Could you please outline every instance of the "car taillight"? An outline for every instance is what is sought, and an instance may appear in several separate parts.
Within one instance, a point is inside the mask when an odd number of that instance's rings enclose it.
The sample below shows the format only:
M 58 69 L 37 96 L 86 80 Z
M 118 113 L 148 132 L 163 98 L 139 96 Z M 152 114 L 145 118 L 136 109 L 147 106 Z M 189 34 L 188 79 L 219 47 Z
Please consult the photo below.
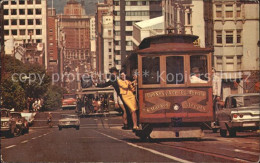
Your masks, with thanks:
M 242 118 L 243 118 L 243 114 L 240 114 L 239 117 Z
M 234 113 L 233 118 L 237 118 L 238 116 L 239 115 L 235 114 Z

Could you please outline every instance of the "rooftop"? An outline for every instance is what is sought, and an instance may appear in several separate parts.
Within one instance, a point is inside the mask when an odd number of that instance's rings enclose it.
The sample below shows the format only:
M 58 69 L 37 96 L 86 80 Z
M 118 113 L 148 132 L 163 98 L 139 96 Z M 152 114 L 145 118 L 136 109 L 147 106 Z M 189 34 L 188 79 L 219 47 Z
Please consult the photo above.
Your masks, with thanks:
M 162 16 L 158 17 L 146 20 L 136 23 L 137 26 L 141 28 L 146 28 L 161 24 L 163 24 L 164 20 L 164 18 L 165 17 Z

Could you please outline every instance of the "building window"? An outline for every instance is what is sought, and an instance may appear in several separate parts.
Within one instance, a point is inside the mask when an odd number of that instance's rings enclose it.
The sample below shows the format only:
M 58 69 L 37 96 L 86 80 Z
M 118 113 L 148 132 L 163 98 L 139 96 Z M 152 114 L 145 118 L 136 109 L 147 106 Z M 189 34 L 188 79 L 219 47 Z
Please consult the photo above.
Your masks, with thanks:
M 137 6 L 138 5 L 137 1 L 130 1 L 130 5 L 133 6 Z
M 21 5 L 25 4 L 25 0 L 19 0 L 19 4 L 23 4 Z
M 109 59 L 112 59 L 112 55 L 109 55 Z
M 109 48 L 109 52 L 112 52 L 112 50 L 113 49 Z
M 36 39 L 36 43 L 41 43 L 43 41 L 40 39 Z
M 115 21 L 115 26 L 120 26 L 120 22 L 119 21 Z
M 237 44 L 241 44 L 242 43 L 241 36 L 242 31 L 241 30 L 237 30 Z
M 4 30 L 4 35 L 7 35 L 5 36 L 9 35 L 9 30 Z
M 222 5 L 216 5 L 216 16 L 217 18 L 221 18 L 222 16 Z
M 115 1 L 113 2 L 114 6 L 119 6 L 120 4 L 120 2 L 119 1 Z
M 226 44 L 233 44 L 233 31 L 226 31 Z
M 19 15 L 25 15 L 25 9 L 19 9 Z
M 34 30 L 33 29 L 29 29 L 28 31 L 28 35 L 33 35 L 34 34 Z
M 216 31 L 216 43 L 218 44 L 222 44 L 222 31 Z
M 41 35 L 42 34 L 42 30 L 40 29 L 36 29 L 36 35 Z
M 115 41 L 115 45 L 120 45 L 120 42 L 119 41 Z
M 20 19 L 19 21 L 19 25 L 25 25 L 25 19 Z
M 11 30 L 12 35 L 17 35 L 17 30 Z
M 42 12 L 41 11 L 43 10 L 39 9 L 36 9 L 36 15 L 41 15 Z
M 132 41 L 126 41 L 126 46 L 132 46 Z
M 42 25 L 42 20 L 40 19 L 36 19 L 36 25 Z
M 11 9 L 11 15 L 17 15 L 17 10 L 15 9 Z
M 108 35 L 111 36 L 112 34 L 112 30 L 108 30 Z
M 16 5 L 18 3 L 16 1 L 12 0 L 11 3 L 11 5 Z
M 36 0 L 36 4 L 41 4 L 41 0 Z
M 33 25 L 33 19 L 28 19 L 28 25 Z
M 240 56 L 237 56 L 237 69 L 241 69 L 242 61 L 242 55 L 238 55 Z
M 128 26 L 132 26 L 133 24 L 133 22 L 131 21 L 127 21 L 126 24 Z
M 232 4 L 230 5 L 229 3 L 227 6 L 226 4 L 225 13 L 226 18 L 232 18 L 233 16 L 233 5 Z
M 4 9 L 4 15 L 9 15 L 9 10 L 8 9 Z
M 4 25 L 9 25 L 9 20 L 4 20 Z
M 53 46 L 53 43 L 49 43 L 50 46 Z
M 108 42 L 109 46 L 113 45 L 112 44 L 112 42 Z
M 115 31 L 115 35 L 118 36 L 120 36 L 120 31 Z
M 236 15 L 237 17 L 241 17 L 241 4 L 237 4 L 236 7 Z
M 126 36 L 132 36 L 132 31 L 126 31 Z
M 17 19 L 11 19 L 11 25 L 17 25 Z
M 20 30 L 20 35 L 25 35 L 25 30 L 23 29 Z
M 28 15 L 33 15 L 33 9 L 28 9 L 27 12 Z
M 191 13 L 187 13 L 187 25 L 191 25 Z
M 27 0 L 27 4 L 33 4 L 33 0 Z
M 147 5 L 147 2 L 146 1 L 142 1 L 142 5 L 145 6 Z

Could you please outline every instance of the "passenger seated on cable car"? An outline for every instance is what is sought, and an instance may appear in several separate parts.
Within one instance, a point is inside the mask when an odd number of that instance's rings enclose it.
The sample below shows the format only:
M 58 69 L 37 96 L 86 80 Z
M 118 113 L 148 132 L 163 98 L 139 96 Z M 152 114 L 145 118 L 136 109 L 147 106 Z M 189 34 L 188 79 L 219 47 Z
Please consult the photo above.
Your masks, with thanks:
M 193 83 L 207 83 L 207 81 L 206 80 L 202 80 L 200 77 L 200 75 L 201 75 L 198 67 L 193 67 L 191 70 L 192 73 L 190 78 L 190 82 Z

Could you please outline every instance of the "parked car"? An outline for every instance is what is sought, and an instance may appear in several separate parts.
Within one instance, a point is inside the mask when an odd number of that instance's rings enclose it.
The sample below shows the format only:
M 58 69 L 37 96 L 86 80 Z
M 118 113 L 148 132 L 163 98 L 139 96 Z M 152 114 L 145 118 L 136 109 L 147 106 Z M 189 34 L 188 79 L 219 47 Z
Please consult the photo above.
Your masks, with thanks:
M 227 131 L 229 132 L 229 136 L 231 137 L 235 137 L 237 131 L 250 130 L 259 130 L 260 128 L 260 94 L 258 93 L 248 93 L 246 94 L 239 94 L 231 95 L 226 98 L 225 103 L 223 108 L 216 111 L 216 115 L 217 123 L 220 127 L 220 134 L 223 138 L 227 135 Z
M 1 111 L 1 133 L 2 133 L 7 137 L 12 137 L 17 135 L 17 131 L 19 134 L 19 130 L 17 130 L 16 125 L 16 121 L 12 119 L 11 114 L 9 109 L 1 108 L 0 113 Z
M 58 126 L 59 130 L 62 130 L 62 128 L 76 128 L 74 129 L 79 130 L 80 126 L 80 120 L 78 116 L 73 114 L 63 114 L 62 113 L 61 118 L 58 123 Z
M 76 95 L 74 94 L 64 94 L 63 97 L 62 102 L 62 106 L 61 106 L 63 110 L 68 109 L 75 109 L 77 104 Z
M 22 116 L 20 112 L 11 112 L 12 121 L 13 119 L 16 122 L 17 134 L 18 135 L 26 133 L 29 133 L 29 124 L 27 120 L 23 117 Z

